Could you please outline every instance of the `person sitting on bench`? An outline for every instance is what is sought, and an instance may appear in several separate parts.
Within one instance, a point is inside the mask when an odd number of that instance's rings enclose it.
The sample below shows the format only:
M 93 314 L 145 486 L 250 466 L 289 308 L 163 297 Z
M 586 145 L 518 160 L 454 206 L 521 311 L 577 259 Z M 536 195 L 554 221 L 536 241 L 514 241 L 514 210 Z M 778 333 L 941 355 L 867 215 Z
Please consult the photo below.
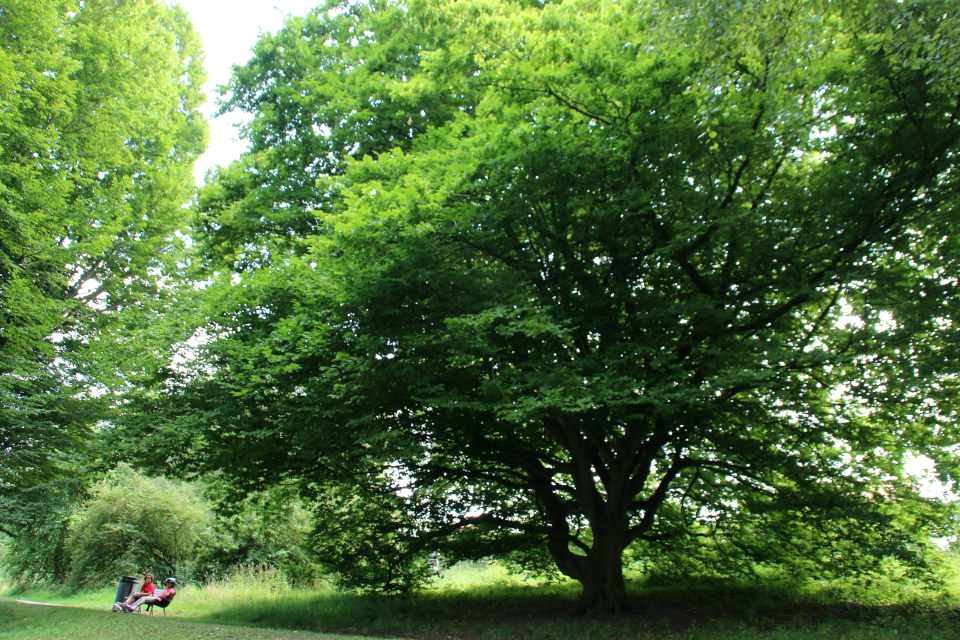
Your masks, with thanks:
M 144 596 L 132 604 L 122 603 L 115 603 L 114 610 L 119 611 L 132 612 L 137 610 L 143 605 L 154 605 L 166 607 L 176 594 L 175 587 L 176 581 L 173 577 L 169 577 L 164 583 L 165 589 L 162 591 L 152 596 Z
M 132 604 L 139 599 L 146 596 L 154 596 L 155 594 L 154 576 L 150 573 L 145 573 L 143 580 L 143 585 L 139 592 L 132 593 L 125 601 L 128 604 Z

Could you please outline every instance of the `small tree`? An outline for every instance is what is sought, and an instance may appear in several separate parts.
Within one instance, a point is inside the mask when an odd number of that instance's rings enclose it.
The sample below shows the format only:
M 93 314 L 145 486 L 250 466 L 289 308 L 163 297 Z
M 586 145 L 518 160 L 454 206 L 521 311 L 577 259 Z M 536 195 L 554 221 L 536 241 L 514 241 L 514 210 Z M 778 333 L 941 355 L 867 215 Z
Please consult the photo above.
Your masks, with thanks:
M 91 498 L 72 523 L 68 545 L 73 559 L 69 580 L 74 586 L 100 584 L 114 579 L 117 573 L 138 573 L 145 569 L 173 574 L 183 570 L 197 552 L 200 542 L 212 523 L 212 514 L 196 486 L 178 481 L 146 477 L 126 466 L 121 466 L 93 488 Z

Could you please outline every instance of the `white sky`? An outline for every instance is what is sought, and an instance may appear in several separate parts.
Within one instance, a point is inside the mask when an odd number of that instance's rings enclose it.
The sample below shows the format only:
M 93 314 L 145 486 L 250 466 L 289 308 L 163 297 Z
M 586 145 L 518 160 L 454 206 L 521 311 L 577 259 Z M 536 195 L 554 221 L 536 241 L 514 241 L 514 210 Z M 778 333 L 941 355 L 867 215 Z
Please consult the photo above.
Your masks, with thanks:
M 227 82 L 230 77 L 232 65 L 245 63 L 250 57 L 250 51 L 261 33 L 276 33 L 288 15 L 304 15 L 311 9 L 323 3 L 323 0 L 231 0 L 227 2 L 215 0 L 169 0 L 186 10 L 203 41 L 208 82 L 205 88 L 207 102 L 203 109 L 209 120 L 216 108 L 216 86 Z M 208 151 L 196 162 L 194 174 L 199 184 L 210 167 L 227 165 L 246 149 L 246 145 L 238 140 L 234 125 L 241 120 L 232 114 L 210 121 L 210 138 Z

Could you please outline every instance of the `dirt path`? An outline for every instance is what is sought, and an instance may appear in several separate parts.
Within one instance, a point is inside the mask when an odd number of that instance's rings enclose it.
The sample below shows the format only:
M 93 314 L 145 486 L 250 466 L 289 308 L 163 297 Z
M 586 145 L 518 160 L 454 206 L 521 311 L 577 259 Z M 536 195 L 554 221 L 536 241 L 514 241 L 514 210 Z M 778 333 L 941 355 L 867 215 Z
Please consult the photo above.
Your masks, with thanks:
M 72 605 L 55 604 L 29 601 L 21 600 L 16 600 L 16 602 L 23 604 L 32 605 L 36 605 L 58 607 L 69 607 Z

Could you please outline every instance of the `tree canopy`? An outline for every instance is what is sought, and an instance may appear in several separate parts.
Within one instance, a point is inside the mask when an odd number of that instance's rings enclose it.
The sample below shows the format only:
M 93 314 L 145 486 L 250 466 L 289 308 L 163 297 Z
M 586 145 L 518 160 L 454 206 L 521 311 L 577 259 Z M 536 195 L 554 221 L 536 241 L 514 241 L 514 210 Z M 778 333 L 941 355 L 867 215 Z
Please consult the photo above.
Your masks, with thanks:
M 526 550 L 532 559 L 546 549 L 558 570 L 583 584 L 581 610 L 617 611 L 624 605 L 623 554 L 629 548 L 654 557 L 659 546 L 700 540 L 757 563 L 768 559 L 773 539 L 795 558 L 814 553 L 820 572 L 860 570 L 887 557 L 922 566 L 924 542 L 951 524 L 942 506 L 920 498 L 903 467 L 911 455 L 929 455 L 944 480 L 956 478 L 957 287 L 958 155 L 960 143 L 960 14 L 953 3 L 751 1 L 711 2 L 568 0 L 557 2 L 384 2 L 328 4 L 260 41 L 249 64 L 236 70 L 224 108 L 251 111 L 250 153 L 218 174 L 201 192 L 197 234 L 211 286 L 203 321 L 209 338 L 192 374 L 165 380 L 127 420 L 127 435 L 155 432 L 174 459 L 225 472 L 250 485 L 291 478 L 339 505 L 345 492 L 367 497 L 381 511 L 353 510 L 362 520 L 393 525 L 350 548 L 410 557 L 436 548 L 452 557 Z
M 27 490 L 68 473 L 71 463 L 113 397 L 104 391 L 148 356 L 134 329 L 149 327 L 173 283 L 169 280 L 182 247 L 176 233 L 184 228 L 186 203 L 195 193 L 191 167 L 205 144 L 206 125 L 198 110 L 204 78 L 199 40 L 183 10 L 152 0 L 1 0 L 0 9 L 0 347 L 0 525 L 8 532 L 34 517 Z

